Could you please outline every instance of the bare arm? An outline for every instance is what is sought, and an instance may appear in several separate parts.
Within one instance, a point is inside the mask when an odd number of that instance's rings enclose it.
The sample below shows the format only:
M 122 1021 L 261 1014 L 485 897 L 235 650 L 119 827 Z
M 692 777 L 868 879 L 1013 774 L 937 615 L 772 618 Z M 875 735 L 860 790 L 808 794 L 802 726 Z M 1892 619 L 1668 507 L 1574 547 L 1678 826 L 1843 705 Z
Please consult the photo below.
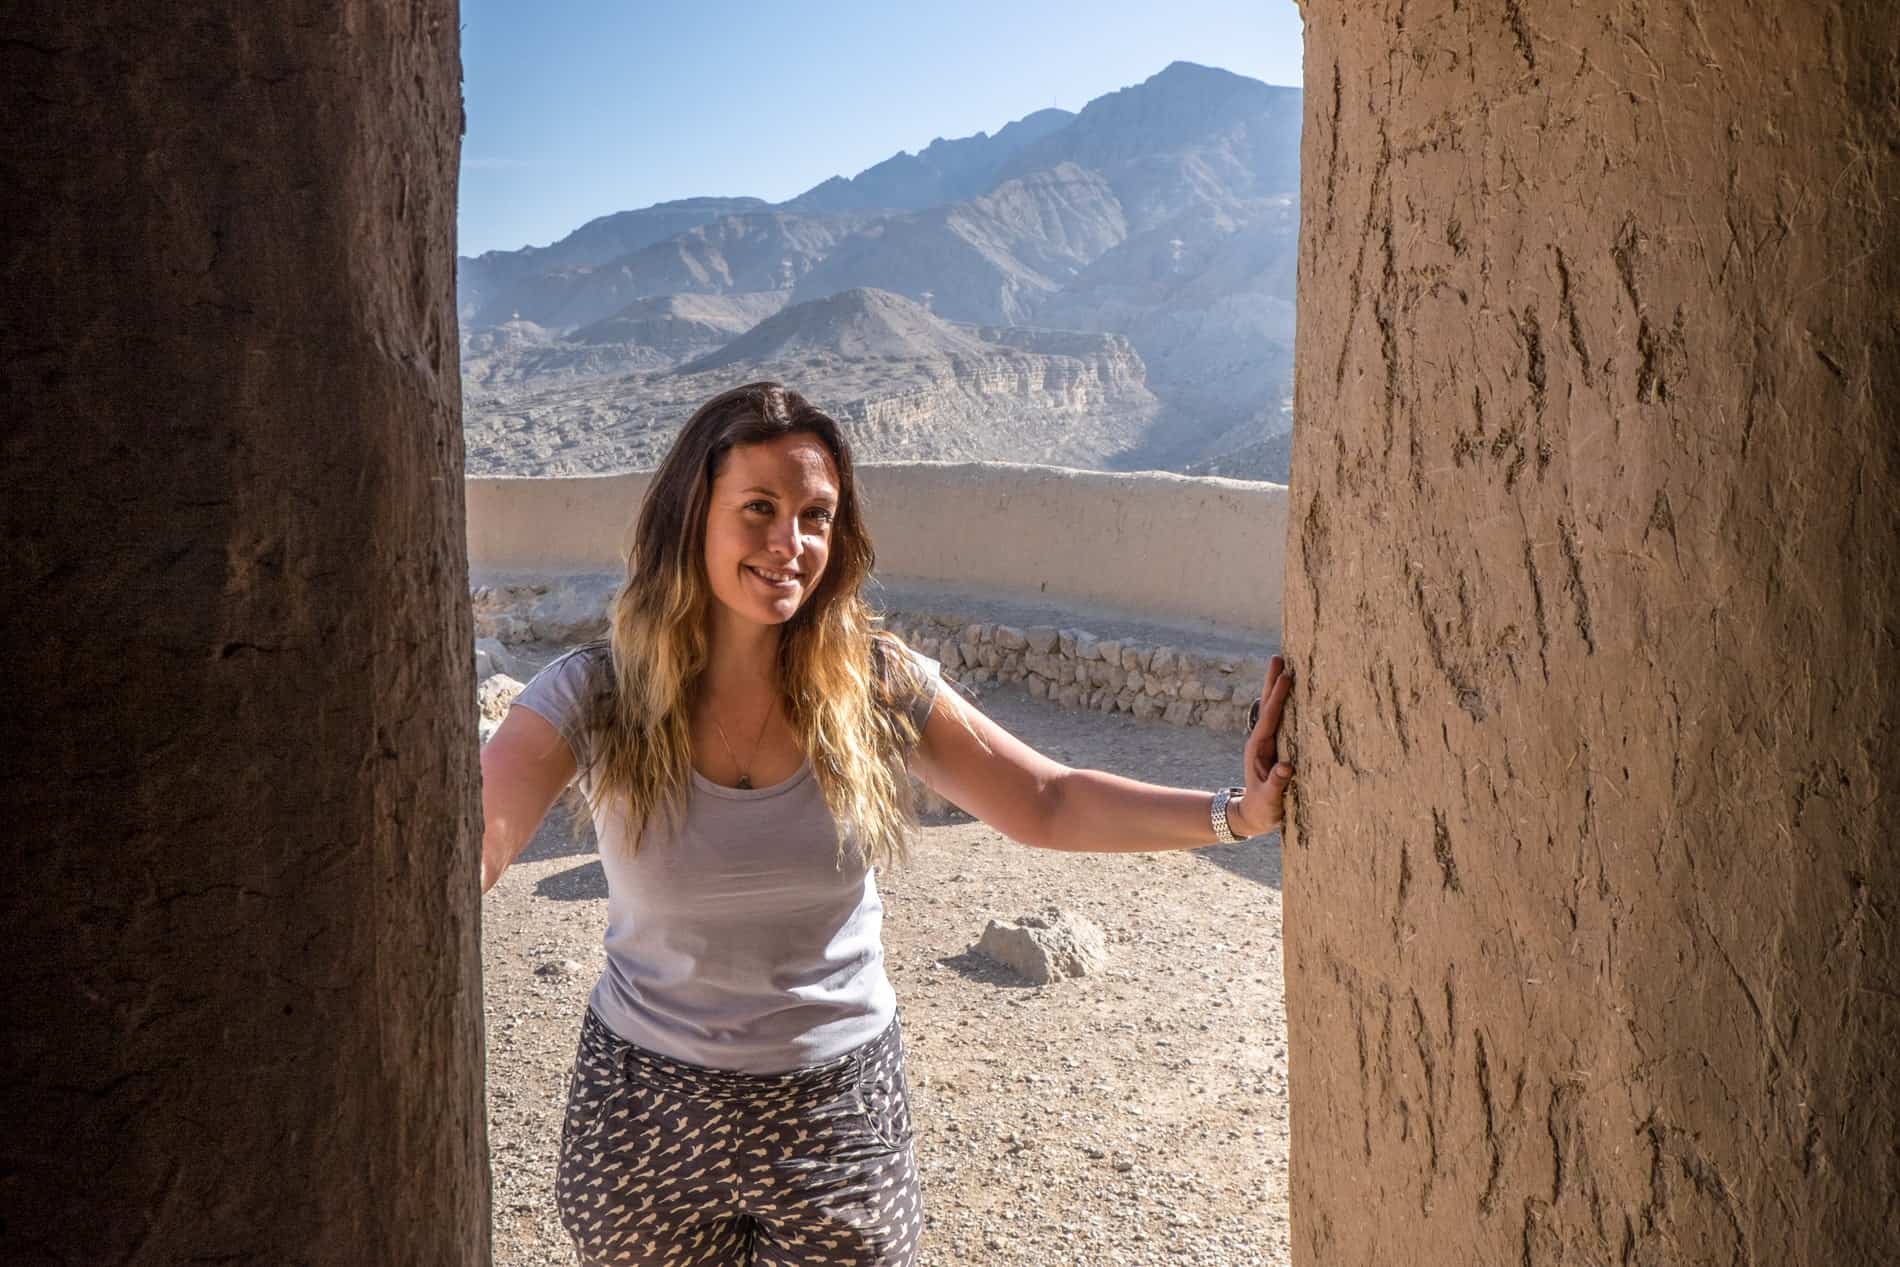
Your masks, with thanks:
M 534 835 L 547 812 L 574 774 L 577 766 L 567 743 L 548 721 L 525 707 L 512 707 L 481 753 L 483 830 L 482 851 L 482 891 L 486 893 Z
M 1099 770 L 1070 768 L 1035 751 L 948 689 L 938 694 L 914 762 L 918 775 L 936 792 L 1020 843 L 1051 849 L 1104 852 L 1145 851 L 1200 847 L 1216 843 L 1209 813 L 1212 791 L 1149 784 Z M 1229 802 L 1230 825 L 1241 835 L 1258 835 L 1279 826 L 1290 768 L 1273 760 L 1277 731 L 1291 679 L 1278 656 L 1270 664 L 1265 708 L 1243 751 L 1243 772 L 1248 795 Z

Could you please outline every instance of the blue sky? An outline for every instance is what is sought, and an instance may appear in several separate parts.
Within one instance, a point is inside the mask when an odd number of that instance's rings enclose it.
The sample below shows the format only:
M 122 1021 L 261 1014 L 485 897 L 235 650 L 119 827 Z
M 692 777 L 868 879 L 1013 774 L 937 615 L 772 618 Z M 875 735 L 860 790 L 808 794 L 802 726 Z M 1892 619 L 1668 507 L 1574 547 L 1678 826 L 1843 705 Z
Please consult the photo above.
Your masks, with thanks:
M 1277 84 L 1300 84 L 1301 26 L 1293 0 L 1062 0 L 966 0 L 957 6 L 851 2 L 761 3 L 576 0 L 462 0 L 464 91 L 467 114 L 459 209 L 460 253 L 546 244 L 597 215 L 695 195 L 751 195 L 774 201 L 789 197 L 832 175 L 851 175 L 901 150 L 917 151 L 934 139 L 995 131 L 1011 120 L 1052 105 L 1076 111 L 1093 97 L 1141 81 L 1177 59 L 1217 66 Z

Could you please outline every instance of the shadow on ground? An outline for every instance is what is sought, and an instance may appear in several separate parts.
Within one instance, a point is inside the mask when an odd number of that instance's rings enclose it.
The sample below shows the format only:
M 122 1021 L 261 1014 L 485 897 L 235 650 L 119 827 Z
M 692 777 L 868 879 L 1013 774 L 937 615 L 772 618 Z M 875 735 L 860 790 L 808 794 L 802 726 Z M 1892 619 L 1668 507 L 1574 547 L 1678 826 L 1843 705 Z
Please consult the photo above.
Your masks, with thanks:
M 935 960 L 938 964 L 973 982 L 1009 989 L 1035 989 L 1039 987 L 1013 970 L 982 954 L 973 948 L 960 954 Z
M 545 877 L 536 883 L 534 890 L 535 896 L 563 901 L 606 900 L 609 895 L 604 869 L 597 859 Z
M 1257 839 L 1233 845 L 1216 845 L 1194 851 L 1194 857 L 1214 864 L 1236 876 L 1280 890 L 1282 883 L 1282 838 L 1278 831 Z
M 578 794 L 570 790 L 548 811 L 536 833 L 516 861 L 523 862 L 540 862 L 567 856 L 592 855 L 596 852 L 596 838 L 590 823 L 583 821 L 576 823 L 573 811 Z

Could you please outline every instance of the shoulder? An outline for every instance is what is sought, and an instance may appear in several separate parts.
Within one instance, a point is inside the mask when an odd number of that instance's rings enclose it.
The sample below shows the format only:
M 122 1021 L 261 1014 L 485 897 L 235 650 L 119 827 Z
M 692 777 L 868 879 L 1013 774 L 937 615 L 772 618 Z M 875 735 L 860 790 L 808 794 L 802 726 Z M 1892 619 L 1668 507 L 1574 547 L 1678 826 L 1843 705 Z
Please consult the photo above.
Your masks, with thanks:
M 942 680 L 941 663 L 910 646 L 894 635 L 877 630 L 872 636 L 873 677 L 880 700 L 893 711 L 908 717 L 915 731 L 920 735 L 929 716 Z
M 532 677 L 515 701 L 544 717 L 566 733 L 583 723 L 591 704 L 612 684 L 611 651 L 604 643 L 585 645 L 558 656 Z
M 884 684 L 897 689 L 923 687 L 941 675 L 941 663 L 906 643 L 896 635 L 876 630 L 871 639 L 872 664 L 874 677 Z
M 569 683 L 577 685 L 592 685 L 597 681 L 611 676 L 612 658 L 610 648 L 603 642 L 585 644 L 563 653 L 552 660 L 531 679 L 531 683 L 543 681 Z

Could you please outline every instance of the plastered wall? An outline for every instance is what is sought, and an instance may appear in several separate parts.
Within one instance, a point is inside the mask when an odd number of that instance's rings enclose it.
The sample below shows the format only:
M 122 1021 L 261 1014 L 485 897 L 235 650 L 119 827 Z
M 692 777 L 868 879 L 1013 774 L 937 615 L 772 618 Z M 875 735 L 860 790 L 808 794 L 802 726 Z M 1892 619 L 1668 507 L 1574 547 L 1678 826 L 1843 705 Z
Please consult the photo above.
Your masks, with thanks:
M 1159 619 L 1184 619 L 1278 639 L 1287 491 L 1283 486 L 1153 472 L 1118 474 L 1000 463 L 896 463 L 859 466 L 880 577 L 925 581 L 1010 596 L 1085 603 Z M 467 481 L 469 552 L 472 571 L 550 574 L 615 571 L 624 566 L 625 535 L 649 476 L 638 473 L 594 478 L 480 478 Z
M 0 115 L 16 121 L 0 159 L 9 303 L 0 319 L 9 412 L 1 518 L 9 593 L 0 628 L 14 682 L 4 721 L 8 859 L 0 874 L 7 1040 L 0 1047 L 0 1263 L 89 1264 L 486 1264 L 490 1241 L 480 990 L 477 739 L 469 707 L 472 630 L 462 549 L 462 450 L 452 290 L 458 134 L 458 13 L 448 0 L 176 6 L 26 1 L 0 14 Z
M 1291 746 L 1298 769 L 1285 860 L 1294 1263 L 1299 1267 L 1402 1263 L 1422 1267 L 1872 1267 L 1900 1262 L 1900 851 L 1895 851 L 1900 705 L 1900 339 L 1896 339 L 1900 14 L 1890 3 L 1441 0 L 1307 0 L 1297 376 L 1285 644 L 1297 671 Z

